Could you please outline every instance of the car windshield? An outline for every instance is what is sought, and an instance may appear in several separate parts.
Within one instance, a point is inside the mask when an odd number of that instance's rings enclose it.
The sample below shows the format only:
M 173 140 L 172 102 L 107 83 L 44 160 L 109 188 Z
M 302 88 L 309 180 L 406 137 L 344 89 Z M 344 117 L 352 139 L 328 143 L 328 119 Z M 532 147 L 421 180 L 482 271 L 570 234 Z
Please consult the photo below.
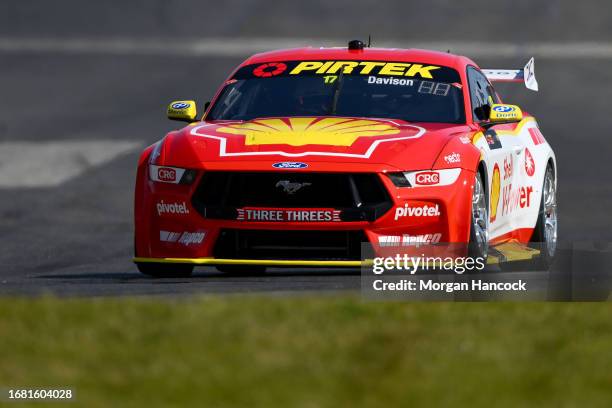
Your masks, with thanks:
M 339 116 L 398 119 L 415 122 L 465 123 L 465 117 L 462 90 L 458 73 L 450 68 L 423 64 L 380 61 L 286 61 L 243 66 L 228 80 L 205 120 L 248 120 L 267 117 L 322 116 Z

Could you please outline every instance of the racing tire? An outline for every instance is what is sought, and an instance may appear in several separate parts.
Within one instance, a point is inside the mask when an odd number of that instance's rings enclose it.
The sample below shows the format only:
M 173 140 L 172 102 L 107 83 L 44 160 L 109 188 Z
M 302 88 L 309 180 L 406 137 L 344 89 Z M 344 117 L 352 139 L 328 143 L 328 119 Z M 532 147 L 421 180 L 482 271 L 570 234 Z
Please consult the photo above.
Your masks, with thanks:
M 555 177 L 554 171 L 552 166 L 548 165 L 546 171 L 543 184 L 538 217 L 530 242 L 531 246 L 539 250 L 541 254 L 533 260 L 533 266 L 539 269 L 548 270 L 553 262 L 557 247 L 557 203 Z
M 475 259 L 478 258 L 483 258 L 486 264 L 489 247 L 489 219 L 488 202 L 486 196 L 482 174 L 477 172 L 475 178 L 472 199 L 472 205 L 469 240 L 468 247 L 468 257 Z
M 221 272 L 227 274 L 243 276 L 254 275 L 260 275 L 266 273 L 266 266 L 260 265 L 253 265 L 249 266 L 241 265 L 216 265 L 216 269 Z
M 180 278 L 191 277 L 194 267 L 193 265 L 185 264 L 176 264 L 154 263 L 136 263 L 138 270 L 143 274 L 157 278 Z

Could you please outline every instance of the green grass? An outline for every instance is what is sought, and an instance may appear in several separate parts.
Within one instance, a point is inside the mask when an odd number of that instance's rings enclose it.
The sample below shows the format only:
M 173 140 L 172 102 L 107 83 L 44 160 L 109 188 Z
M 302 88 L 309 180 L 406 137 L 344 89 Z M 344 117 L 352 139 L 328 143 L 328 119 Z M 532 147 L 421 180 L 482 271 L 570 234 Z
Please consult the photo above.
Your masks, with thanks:
M 0 299 L 0 387 L 39 387 L 72 388 L 77 396 L 73 406 L 101 407 L 120 406 L 293 407 L 495 406 L 612 407 L 612 304 L 512 303 L 465 304 L 459 303 L 385 303 L 365 302 L 356 297 L 309 297 L 283 298 L 251 296 L 229 296 L 176 301 L 165 299 L 95 299 L 91 300 L 23 299 Z

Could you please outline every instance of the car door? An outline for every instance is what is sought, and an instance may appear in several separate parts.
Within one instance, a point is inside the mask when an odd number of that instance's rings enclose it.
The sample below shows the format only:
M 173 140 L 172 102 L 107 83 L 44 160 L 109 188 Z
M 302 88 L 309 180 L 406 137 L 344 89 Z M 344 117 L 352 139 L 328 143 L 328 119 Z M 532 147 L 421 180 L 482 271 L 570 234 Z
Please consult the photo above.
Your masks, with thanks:
M 524 144 L 520 138 L 507 131 L 508 125 L 496 125 L 482 130 L 482 136 L 475 140 L 475 144 L 481 149 L 487 169 L 488 181 L 490 225 L 489 230 L 491 239 L 501 236 L 512 230 L 515 223 L 513 219 L 514 213 L 511 199 L 515 193 L 513 188 L 518 177 L 517 166 L 524 148 Z M 487 120 L 491 105 L 495 103 L 500 103 L 498 95 L 483 73 L 475 67 L 471 66 L 467 69 L 468 81 L 473 119 L 476 124 Z

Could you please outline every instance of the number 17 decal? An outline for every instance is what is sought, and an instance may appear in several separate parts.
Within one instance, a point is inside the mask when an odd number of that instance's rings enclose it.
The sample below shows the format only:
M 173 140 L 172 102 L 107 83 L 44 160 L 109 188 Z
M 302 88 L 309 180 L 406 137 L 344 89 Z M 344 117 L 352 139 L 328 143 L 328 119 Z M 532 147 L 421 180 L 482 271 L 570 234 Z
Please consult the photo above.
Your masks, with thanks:
M 328 75 L 323 77 L 325 85 L 326 84 L 330 84 L 334 83 L 337 79 L 338 76 L 336 75 Z

